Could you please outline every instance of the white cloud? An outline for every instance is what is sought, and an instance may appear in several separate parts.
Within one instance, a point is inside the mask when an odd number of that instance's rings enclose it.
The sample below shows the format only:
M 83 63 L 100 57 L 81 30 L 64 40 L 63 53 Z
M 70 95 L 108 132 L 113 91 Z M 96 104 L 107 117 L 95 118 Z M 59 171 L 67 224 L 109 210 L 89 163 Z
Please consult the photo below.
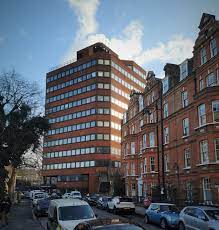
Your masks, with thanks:
M 167 62 L 180 63 L 185 59 L 191 57 L 192 54 L 193 42 L 190 38 L 187 38 L 181 35 L 177 35 L 173 36 L 170 40 L 165 43 L 160 42 L 153 47 L 149 49 L 144 49 L 143 46 L 143 25 L 138 20 L 134 20 L 129 23 L 122 31 L 120 35 L 112 37 L 107 37 L 104 34 L 98 33 L 98 23 L 96 20 L 96 14 L 99 4 L 99 0 L 92 0 L 88 1 L 84 0 L 68 0 L 69 4 L 73 9 L 76 15 L 79 24 L 79 28 L 74 39 L 72 44 L 68 52 L 64 58 L 65 61 L 70 59 L 75 58 L 77 50 L 79 50 L 96 42 L 103 42 L 110 48 L 117 53 L 118 53 L 121 59 L 130 59 L 134 60 L 141 65 L 145 65 L 150 62 L 159 61 L 163 63 Z
M 95 33 L 97 29 L 98 25 L 98 24 L 95 18 L 96 12 L 99 5 L 99 0 L 88 0 L 90 1 L 84 0 L 68 0 L 69 3 L 72 8 L 77 16 L 79 24 L 79 28 L 76 39 L 79 39 L 81 35 L 83 37 L 87 35 L 88 34 Z

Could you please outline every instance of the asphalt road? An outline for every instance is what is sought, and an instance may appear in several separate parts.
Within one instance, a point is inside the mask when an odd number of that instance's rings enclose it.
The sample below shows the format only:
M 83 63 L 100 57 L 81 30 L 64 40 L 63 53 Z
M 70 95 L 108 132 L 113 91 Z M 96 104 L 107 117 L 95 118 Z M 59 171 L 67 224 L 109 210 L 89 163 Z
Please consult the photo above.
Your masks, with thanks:
M 99 209 L 95 207 L 92 207 L 93 210 L 96 215 L 97 213 L 97 218 L 119 218 L 127 220 L 127 219 L 135 223 L 137 223 L 143 227 L 147 230 L 160 230 L 159 226 L 154 225 L 150 224 L 145 224 L 143 218 L 144 217 L 133 215 L 128 215 L 122 214 L 116 215 L 110 212 L 110 213 L 104 210 Z M 45 217 L 41 218 L 39 218 L 39 220 L 44 229 L 46 229 L 47 218 Z

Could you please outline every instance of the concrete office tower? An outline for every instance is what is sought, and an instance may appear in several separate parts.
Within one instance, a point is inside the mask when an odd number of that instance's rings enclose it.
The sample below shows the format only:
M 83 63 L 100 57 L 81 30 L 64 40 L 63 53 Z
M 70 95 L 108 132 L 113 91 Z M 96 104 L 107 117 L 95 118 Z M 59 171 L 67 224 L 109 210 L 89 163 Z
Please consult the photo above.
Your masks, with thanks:
M 50 129 L 44 140 L 43 177 L 45 185 L 53 186 L 63 190 L 67 190 L 77 189 L 84 193 L 105 192 L 110 193 L 113 189 L 114 177 L 118 174 L 120 166 L 121 150 L 121 121 L 124 111 L 127 110 L 131 91 L 143 91 L 145 86 L 146 71 L 132 61 L 120 60 L 117 54 L 101 43 L 97 43 L 77 52 L 77 60 L 69 64 L 60 67 L 48 73 L 46 77 L 46 106 L 45 104 L 46 115 L 51 125 Z

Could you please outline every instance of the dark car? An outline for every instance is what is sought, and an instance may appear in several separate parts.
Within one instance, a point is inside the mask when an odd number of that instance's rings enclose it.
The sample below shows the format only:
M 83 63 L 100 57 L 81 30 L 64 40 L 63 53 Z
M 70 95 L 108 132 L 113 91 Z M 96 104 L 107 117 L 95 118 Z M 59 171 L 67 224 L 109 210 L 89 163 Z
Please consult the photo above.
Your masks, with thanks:
M 92 230 L 96 229 L 101 230 L 137 230 L 141 230 L 145 229 L 143 228 L 139 225 L 136 223 L 131 223 L 131 222 L 119 219 L 98 219 L 89 221 L 81 223 L 80 223 L 73 229 L 76 230 Z
M 36 216 L 38 217 L 43 216 L 47 216 L 48 212 L 48 210 L 51 198 L 50 200 L 50 198 L 46 198 L 44 199 L 38 200 L 36 205 L 33 210 L 35 215 Z
M 97 207 L 103 209 L 107 209 L 107 207 L 108 201 L 109 201 L 113 198 L 106 196 L 100 196 L 97 202 Z
M 146 211 L 145 216 L 145 223 L 152 223 L 159 224 L 162 229 L 174 228 L 178 227 L 179 219 L 179 215 L 180 211 L 179 210 L 174 204 L 164 203 L 152 203 Z
M 96 206 L 97 204 L 97 202 L 100 196 L 100 194 L 94 194 L 90 195 L 89 198 L 88 196 L 86 201 L 92 206 Z

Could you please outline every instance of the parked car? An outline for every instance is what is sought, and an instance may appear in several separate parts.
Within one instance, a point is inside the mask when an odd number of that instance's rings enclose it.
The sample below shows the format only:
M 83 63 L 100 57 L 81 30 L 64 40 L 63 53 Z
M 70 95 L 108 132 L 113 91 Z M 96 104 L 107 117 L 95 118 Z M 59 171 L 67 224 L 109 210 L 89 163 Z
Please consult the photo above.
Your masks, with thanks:
M 71 230 L 75 228 L 78 224 L 85 221 L 90 220 L 96 219 L 96 217 L 92 209 L 88 204 L 87 202 L 77 199 L 58 199 L 56 200 L 51 200 L 48 211 L 48 216 L 47 229 L 50 230 L 63 229 L 67 230 Z
M 107 196 L 100 196 L 97 202 L 97 207 L 103 209 L 107 209 L 107 204 L 109 200 L 110 202 L 112 198 Z
M 81 193 L 78 191 L 72 191 L 69 196 L 69 198 L 80 199 L 82 199 Z
M 24 196 L 27 200 L 28 199 L 30 198 L 30 192 L 28 191 L 24 191 Z
M 135 213 L 135 205 L 132 200 L 132 198 L 128 197 L 121 197 L 117 196 L 113 198 L 111 199 L 113 200 L 108 201 L 107 205 L 107 209 L 108 211 L 112 211 L 116 214 L 117 212 L 122 211 L 133 213 Z
M 61 199 L 62 198 L 61 194 L 54 192 L 50 195 L 51 200 L 52 199 Z
M 97 202 L 100 196 L 100 194 L 91 194 L 89 197 L 88 195 L 86 199 L 88 203 L 92 206 L 96 206 L 97 204 Z
M 35 193 L 43 192 L 40 190 L 34 190 L 30 191 L 30 195 L 29 193 L 30 196 L 31 201 L 32 200 L 34 196 Z
M 66 194 L 62 195 L 63 200 L 64 199 L 69 198 L 70 194 L 71 193 L 64 193 Z
M 145 219 L 144 219 L 146 224 L 150 222 L 150 223 L 159 224 L 162 229 L 175 228 L 178 226 L 179 220 L 179 214 L 180 212 L 176 205 L 167 203 L 152 203 L 149 207 L 145 212 Z
M 143 230 L 143 228 L 139 226 L 139 225 L 135 223 L 131 223 L 127 221 L 119 219 L 95 219 L 97 220 L 92 220 L 81 223 L 76 226 L 74 230 L 82 230 L 80 229 L 87 230 L 95 230 L 93 229 L 103 230 L 107 229 L 112 230 Z
M 48 197 L 48 194 L 43 192 L 36 192 L 38 193 L 34 193 L 33 197 L 32 204 L 34 207 L 36 205 L 38 200 L 43 199 Z
M 206 206 L 187 206 L 180 212 L 179 225 L 179 230 L 195 229 L 204 230 L 218 230 L 219 228 L 219 209 L 217 208 Z
M 38 200 L 34 208 L 33 207 L 33 211 L 35 215 L 35 216 L 40 217 L 40 216 L 44 216 L 48 215 L 48 210 L 50 202 L 50 198 L 43 198 L 45 199 Z

